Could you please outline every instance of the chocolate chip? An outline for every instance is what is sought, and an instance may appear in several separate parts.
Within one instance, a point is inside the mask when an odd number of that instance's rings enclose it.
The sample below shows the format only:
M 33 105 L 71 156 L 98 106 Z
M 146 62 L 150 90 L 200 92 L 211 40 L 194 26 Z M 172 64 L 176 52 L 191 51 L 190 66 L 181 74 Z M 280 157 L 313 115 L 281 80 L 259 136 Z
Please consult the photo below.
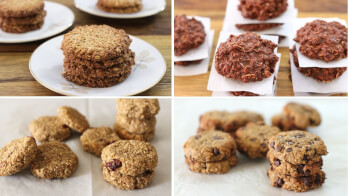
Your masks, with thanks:
M 113 161 L 107 162 L 105 165 L 109 171 L 110 170 L 115 171 L 116 169 L 122 166 L 122 162 L 121 161 L 117 159 L 113 159 Z
M 303 158 L 303 160 L 308 161 L 309 159 L 308 155 L 304 155 Z
M 213 147 L 213 152 L 214 156 L 216 156 L 220 154 L 220 153 L 219 149 L 215 147 L 214 149 Z
M 150 170 L 145 170 L 144 175 L 148 175 L 152 173 L 152 171 Z
M 201 136 L 202 135 L 198 135 L 194 137 L 196 138 L 194 139 L 198 140 Z
M 278 146 L 274 149 L 278 152 L 280 152 L 281 151 L 283 147 L 279 145 L 280 146 Z
M 220 125 L 215 125 L 215 130 L 218 130 L 223 131 L 223 127 Z
M 306 147 L 306 152 L 311 151 L 313 149 L 310 147 Z
M 315 183 L 318 184 L 322 183 L 321 182 L 321 175 L 319 174 L 317 174 L 315 179 Z
M 233 126 L 237 126 L 239 124 L 235 121 L 233 121 L 232 124 Z
M 64 124 L 62 126 L 64 129 L 69 128 L 70 128 L 68 125 Z
M 292 148 L 288 148 L 287 147 L 286 152 L 292 152 Z
M 275 171 L 274 170 L 273 166 L 270 167 L 271 171 Z
M 261 146 L 262 148 L 266 148 L 268 146 L 264 143 L 262 143 Z
M 256 138 L 251 138 L 250 141 L 254 142 L 255 140 L 256 142 Z
M 277 167 L 281 165 L 281 161 L 278 159 L 276 159 L 275 162 L 275 164 Z
M 275 142 L 271 142 L 270 145 L 270 147 L 274 149 Z
M 320 138 L 316 138 L 313 140 L 317 141 L 320 141 Z
M 312 119 L 309 120 L 310 125 L 314 125 L 315 123 L 316 122 Z
M 306 176 L 309 176 L 311 172 L 312 171 L 308 169 L 307 168 L 304 172 Z
M 306 165 L 302 164 L 298 166 L 297 171 L 299 174 L 304 174 L 304 171 L 303 170 L 305 166 Z
M 216 140 L 222 140 L 223 138 L 219 136 L 214 136 L 213 138 Z
M 296 137 L 300 138 L 304 137 L 304 135 L 299 133 L 295 135 L 297 136 Z
M 282 187 L 282 186 L 284 183 L 283 179 L 278 178 L 278 180 L 276 182 L 276 187 Z
M 313 183 L 312 182 L 309 178 L 304 178 L 304 184 L 310 187 L 311 187 Z

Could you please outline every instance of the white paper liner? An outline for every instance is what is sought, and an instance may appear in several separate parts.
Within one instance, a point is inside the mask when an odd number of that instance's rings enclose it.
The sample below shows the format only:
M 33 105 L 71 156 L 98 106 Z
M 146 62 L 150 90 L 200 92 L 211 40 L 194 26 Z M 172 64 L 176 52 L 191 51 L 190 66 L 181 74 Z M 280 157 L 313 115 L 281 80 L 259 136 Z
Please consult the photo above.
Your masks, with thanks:
M 208 83 L 208 85 L 207 89 L 211 91 L 217 91 L 221 92 L 232 91 L 247 91 L 252 92 L 258 94 L 272 94 L 273 90 L 272 85 L 273 87 L 273 83 L 274 73 L 272 77 L 266 78 L 261 81 L 256 82 L 252 82 L 246 83 L 229 78 L 226 78 L 218 74 L 215 68 L 215 58 L 214 58 Z M 215 54 L 220 44 L 221 43 L 226 41 L 231 34 L 238 35 L 240 35 L 236 33 L 226 32 L 220 32 L 220 35 L 216 50 L 215 49 Z M 269 36 L 261 35 L 261 38 L 270 40 L 275 43 L 279 42 L 278 41 L 278 37 L 276 36 Z M 277 48 L 275 48 L 275 52 L 278 57 L 279 57 L 279 61 L 277 62 L 276 67 L 279 66 L 280 60 L 280 54 L 277 54 Z
M 296 42 L 293 40 L 296 36 L 297 30 L 298 30 L 302 27 L 304 27 L 306 23 L 311 22 L 317 19 L 323 20 L 329 22 L 336 21 L 342 24 L 343 25 L 347 26 L 346 21 L 338 18 L 298 18 L 294 24 L 294 29 L 293 29 L 290 41 L 290 46 L 288 47 L 292 48 L 295 43 L 299 61 L 299 66 L 302 67 L 316 67 L 325 68 L 344 67 L 348 67 L 348 58 L 340 59 L 335 61 L 327 62 L 317 59 L 311 59 L 299 52 L 300 44 Z
M 175 56 L 174 54 L 174 61 L 191 61 L 203 59 L 208 58 L 209 54 L 209 48 L 208 39 L 206 39 L 205 40 L 199 47 L 192 49 L 191 48 L 188 52 L 181 56 Z M 189 19 L 193 17 L 197 20 L 202 22 L 203 25 L 206 33 L 207 34 L 206 38 L 208 37 L 208 33 L 210 32 L 210 18 L 206 17 L 194 16 L 187 16 Z
M 336 195 L 347 195 L 347 185 L 348 181 L 347 172 L 348 161 L 347 156 L 347 129 L 347 108 L 347 100 L 341 99 L 307 99 L 295 100 L 304 104 L 308 104 L 318 109 L 322 117 L 322 122 L 319 127 L 309 128 L 309 131 L 321 137 L 324 141 L 328 149 L 328 155 L 323 157 L 323 170 L 326 174 L 327 178 L 322 187 L 302 193 L 297 193 L 272 186 L 269 179 L 266 174 L 269 164 L 268 159 L 250 159 L 238 152 L 238 164 L 225 174 L 202 174 L 191 172 L 185 162 L 183 147 L 184 144 L 189 137 L 196 134 L 197 127 L 199 126 L 198 118 L 203 113 L 212 110 L 225 110 L 233 112 L 239 110 L 249 110 L 261 113 L 264 117 L 268 125 L 271 121 L 271 118 L 277 113 L 279 113 L 285 104 L 294 100 L 293 98 L 271 99 L 240 99 L 217 99 L 211 98 L 198 100 L 192 99 L 176 99 L 174 111 L 174 157 L 174 196 L 185 196 L 189 195 L 196 196 L 215 196 L 226 195 L 257 196 L 273 195 L 282 196 L 293 196 L 297 195 L 301 196 Z
M 199 63 L 195 64 L 191 64 L 186 66 L 174 65 L 174 75 L 177 76 L 189 76 L 202 74 L 207 73 L 209 65 L 214 38 L 214 30 L 210 30 L 208 35 L 209 47 L 209 57 L 203 60 Z
M 344 93 L 348 92 L 348 71 L 344 72 L 340 77 L 330 82 L 319 82 L 314 79 L 310 77 L 308 77 L 299 72 L 295 66 L 292 53 L 290 53 L 291 74 L 292 78 L 293 90 L 295 92 L 302 92 L 323 93 Z

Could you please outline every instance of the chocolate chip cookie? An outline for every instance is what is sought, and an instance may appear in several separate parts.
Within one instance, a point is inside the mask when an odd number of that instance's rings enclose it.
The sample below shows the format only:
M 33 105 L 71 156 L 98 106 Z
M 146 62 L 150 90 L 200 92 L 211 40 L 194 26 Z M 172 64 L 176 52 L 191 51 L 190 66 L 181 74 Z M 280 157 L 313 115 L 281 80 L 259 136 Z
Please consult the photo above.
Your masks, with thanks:
M 63 122 L 61 119 L 55 116 L 44 116 L 36 119 L 29 124 L 29 129 L 31 133 L 36 140 L 41 142 L 52 141 L 62 141 L 70 137 L 71 133 L 71 131 L 69 127 L 65 124 Z
M 37 146 L 37 145 L 34 138 L 32 137 L 25 137 L 19 139 L 13 140 L 0 149 L 0 176 L 7 176 L 12 175 L 28 167 L 36 157 L 38 151 Z
M 62 121 L 62 122 L 68 126 L 72 129 L 78 132 L 83 133 L 88 127 L 89 129 L 89 123 L 84 115 L 83 116 L 80 112 L 73 108 L 68 106 L 60 106 L 57 111 L 58 112 L 58 116 Z
M 233 166 L 237 165 L 238 161 L 237 156 L 231 156 L 231 157 L 224 160 L 212 162 L 199 162 L 193 159 L 190 159 L 185 157 L 185 161 L 188 166 L 189 166 L 190 170 L 197 173 L 212 174 L 220 174 L 227 173 L 231 168 L 231 166 Z
M 238 148 L 238 151 L 246 155 L 250 158 L 262 158 L 266 157 L 268 150 L 268 142 L 271 137 L 280 133 L 280 129 L 274 126 L 269 126 L 264 124 L 266 123 L 262 122 L 258 122 L 256 123 L 250 123 L 245 126 L 246 127 L 239 128 L 236 132 L 235 136 Z

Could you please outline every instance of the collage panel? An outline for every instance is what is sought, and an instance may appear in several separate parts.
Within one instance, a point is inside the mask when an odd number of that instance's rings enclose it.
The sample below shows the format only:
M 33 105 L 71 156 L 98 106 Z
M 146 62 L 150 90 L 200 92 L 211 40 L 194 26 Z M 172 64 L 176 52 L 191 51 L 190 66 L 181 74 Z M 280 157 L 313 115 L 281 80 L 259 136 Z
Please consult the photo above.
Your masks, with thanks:
M 347 153 L 348 137 L 347 133 L 348 127 L 347 121 L 348 113 L 344 108 L 348 108 L 348 101 L 344 99 L 292 99 L 288 98 L 278 99 L 272 99 L 264 98 L 257 101 L 250 99 L 201 99 L 184 98 L 175 100 L 174 117 L 174 195 L 178 196 L 187 195 L 293 195 L 297 192 L 307 192 L 300 195 L 347 195 L 347 176 L 348 172 Z

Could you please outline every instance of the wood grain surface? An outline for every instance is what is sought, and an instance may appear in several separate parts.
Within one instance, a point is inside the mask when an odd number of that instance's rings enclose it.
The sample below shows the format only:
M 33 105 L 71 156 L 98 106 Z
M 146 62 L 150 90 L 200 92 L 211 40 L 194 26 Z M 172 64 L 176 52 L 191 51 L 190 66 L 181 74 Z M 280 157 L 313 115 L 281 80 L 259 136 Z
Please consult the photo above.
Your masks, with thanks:
M 215 50 L 219 34 L 222 28 L 227 0 L 218 0 L 220 1 L 212 0 L 199 1 L 193 0 L 175 0 L 175 14 L 183 14 L 210 17 L 211 19 L 211 28 L 215 30 L 213 49 L 214 52 Z M 299 17 L 336 17 L 347 20 L 347 0 L 315 0 L 315 4 L 312 0 L 295 0 L 295 5 L 299 10 Z M 198 76 L 181 77 L 174 76 L 174 96 L 211 96 L 212 92 L 207 90 L 207 85 L 210 72 Z M 277 89 L 277 96 L 293 96 L 292 82 L 289 80 L 290 68 L 288 63 L 289 59 L 289 48 L 279 48 L 278 51 L 282 54 L 278 76 Z M 348 94 L 337 94 L 341 96 L 345 96 Z M 211 68 L 212 61 L 212 57 L 211 59 L 210 66 Z
M 154 16 L 138 19 L 124 19 L 126 20 L 104 18 L 90 15 L 75 8 L 73 0 L 52 0 L 67 6 L 75 13 L 75 21 L 73 26 L 60 34 L 63 34 L 71 30 L 75 25 L 98 24 L 107 24 L 119 28 L 125 29 L 128 34 L 134 35 L 148 42 L 157 48 L 164 57 L 167 65 L 167 72 L 161 81 L 154 87 L 138 95 L 141 96 L 171 96 L 171 0 L 166 0 L 167 3 L 166 10 Z M 32 52 L 41 44 L 48 39 L 33 42 L 20 44 L 0 44 L 0 96 L 57 96 L 58 94 L 40 85 L 31 75 L 28 68 L 28 63 Z

